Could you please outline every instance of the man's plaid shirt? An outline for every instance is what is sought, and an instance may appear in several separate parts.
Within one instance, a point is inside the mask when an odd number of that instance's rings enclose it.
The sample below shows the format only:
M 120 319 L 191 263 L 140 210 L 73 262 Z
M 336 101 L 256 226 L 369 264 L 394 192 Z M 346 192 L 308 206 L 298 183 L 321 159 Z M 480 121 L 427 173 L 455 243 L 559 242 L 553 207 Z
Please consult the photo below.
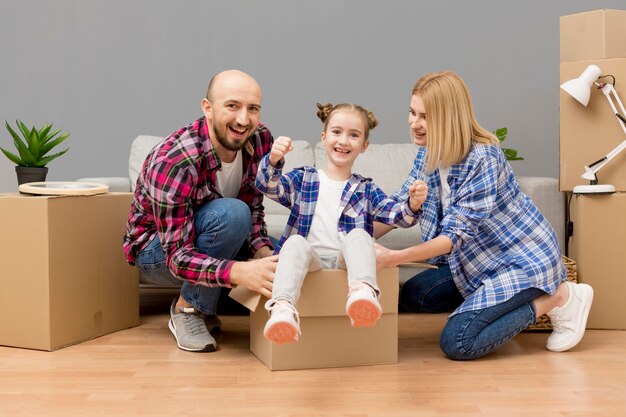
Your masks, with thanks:
M 235 261 L 215 258 L 198 252 L 194 244 L 195 234 L 193 224 L 193 216 L 196 208 L 208 202 L 221 197 L 216 187 L 216 173 L 221 167 L 221 162 L 212 147 L 205 118 L 203 117 L 171 134 L 150 152 L 139 175 L 125 235 L 124 248 L 128 262 L 133 264 L 140 251 L 158 234 L 167 262 L 168 267 L 172 274 L 182 280 L 201 285 L 230 287 L 230 269 Z M 243 176 L 238 198 L 247 204 L 251 211 L 252 226 L 247 241 L 253 254 L 263 246 L 272 246 L 267 234 L 262 201 L 263 196 L 254 186 L 259 161 L 271 148 L 273 140 L 271 132 L 262 123 L 242 150 Z

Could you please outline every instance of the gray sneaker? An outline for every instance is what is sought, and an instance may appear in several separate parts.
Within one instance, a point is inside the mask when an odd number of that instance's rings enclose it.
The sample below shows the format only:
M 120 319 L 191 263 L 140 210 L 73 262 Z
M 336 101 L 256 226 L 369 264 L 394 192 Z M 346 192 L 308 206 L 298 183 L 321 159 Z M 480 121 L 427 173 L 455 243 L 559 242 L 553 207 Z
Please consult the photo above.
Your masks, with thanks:
M 202 315 L 193 308 L 186 308 L 182 313 L 176 310 L 176 298 L 171 305 L 170 312 L 171 317 L 169 321 L 168 326 L 175 337 L 179 348 L 183 350 L 194 352 L 212 352 L 216 350 L 217 344 L 215 340 L 208 331 L 207 326 Z

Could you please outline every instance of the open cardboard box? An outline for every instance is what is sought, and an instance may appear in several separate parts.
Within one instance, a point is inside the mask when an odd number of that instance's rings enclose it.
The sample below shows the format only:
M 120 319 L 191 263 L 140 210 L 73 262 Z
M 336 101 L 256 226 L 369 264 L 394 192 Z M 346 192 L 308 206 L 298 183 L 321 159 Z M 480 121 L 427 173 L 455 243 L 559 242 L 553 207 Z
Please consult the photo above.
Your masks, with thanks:
M 379 271 L 377 278 L 381 292 L 380 301 L 383 313 L 377 324 L 370 328 L 353 328 L 345 311 L 348 289 L 347 270 L 325 270 L 309 273 L 304 282 L 297 308 L 300 314 L 301 335 L 299 342 L 288 345 L 276 345 L 264 339 L 263 330 L 269 316 L 264 307 L 266 298 L 243 287 L 232 288 L 229 296 L 239 302 L 250 310 L 250 348 L 252 353 L 271 370 L 282 370 L 354 366 L 397 363 L 398 343 L 397 327 L 398 297 L 398 267 Z

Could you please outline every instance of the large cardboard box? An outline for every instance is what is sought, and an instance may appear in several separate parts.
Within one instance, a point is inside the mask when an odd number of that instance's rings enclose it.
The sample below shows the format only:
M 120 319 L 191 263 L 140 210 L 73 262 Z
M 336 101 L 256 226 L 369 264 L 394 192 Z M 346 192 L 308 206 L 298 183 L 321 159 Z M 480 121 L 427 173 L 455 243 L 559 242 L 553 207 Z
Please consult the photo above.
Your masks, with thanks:
M 0 253 L 2 269 L 0 279 L 0 345 L 46 350 L 54 350 L 108 333 L 139 325 L 138 277 L 136 269 L 126 263 L 122 248 L 124 229 L 132 197 L 131 193 L 110 193 L 101 195 L 69 197 L 25 196 L 14 194 L 0 195 Z
M 590 284 L 594 290 L 594 300 L 586 327 L 594 329 L 617 329 L 626 330 L 626 314 L 624 294 L 626 294 L 626 265 L 625 261 L 626 251 L 626 192 L 603 195 L 574 195 L 571 204 L 571 218 L 574 224 L 570 255 L 577 263 L 577 273 L 579 282 Z
M 560 17 L 560 62 L 616 58 L 626 58 L 626 10 L 616 10 L 602 9 L 588 12 L 574 14 Z
M 380 302 L 384 313 L 373 328 L 353 328 L 345 311 L 348 289 L 347 274 L 345 270 L 324 270 L 307 274 L 297 306 L 300 315 L 301 335 L 297 343 L 289 345 L 276 345 L 266 340 L 263 335 L 263 330 L 268 318 L 264 305 L 267 300 L 259 295 L 241 287 L 231 290 L 230 296 L 250 309 L 250 348 L 253 354 L 271 370 L 281 370 L 354 366 L 397 363 L 398 342 L 398 267 L 379 271 L 377 279 L 381 291 Z
M 560 88 L 560 191 L 571 191 L 575 185 L 588 185 L 588 181 L 581 178 L 584 171 L 584 167 L 604 157 L 626 139 L 626 135 L 602 91 L 593 88 L 591 92 L 591 98 L 586 108 Z M 612 74 L 616 79 L 616 90 L 623 102 L 626 98 L 626 58 L 595 61 L 565 62 L 560 65 L 560 83 L 579 76 L 588 65 L 593 64 L 600 66 L 603 75 Z M 623 151 L 600 170 L 597 175 L 600 184 L 611 184 L 615 186 L 617 191 L 626 192 L 626 151 Z

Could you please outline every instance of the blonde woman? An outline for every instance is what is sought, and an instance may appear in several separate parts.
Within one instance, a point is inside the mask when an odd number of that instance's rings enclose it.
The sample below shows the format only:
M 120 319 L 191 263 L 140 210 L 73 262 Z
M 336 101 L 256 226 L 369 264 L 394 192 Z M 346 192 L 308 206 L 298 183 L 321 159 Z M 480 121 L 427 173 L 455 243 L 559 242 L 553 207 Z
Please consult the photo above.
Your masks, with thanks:
M 450 71 L 426 74 L 413 87 L 408 120 L 412 140 L 420 147 L 413 169 L 401 190 L 394 195 L 395 199 L 405 202 L 409 186 L 417 179 L 426 181 L 430 190 L 419 214 L 424 243 L 402 250 L 390 250 L 381 246 L 376 247 L 378 268 L 394 266 L 407 261 L 427 260 L 440 268 L 416 275 L 402 286 L 399 303 L 412 312 L 440 312 L 454 310 L 441 334 L 440 347 L 449 358 L 459 360 L 476 359 L 499 347 L 547 312 L 555 328 L 546 343 L 550 351 L 565 351 L 577 345 L 583 336 L 587 318 L 593 299 L 593 290 L 589 285 L 568 283 L 555 231 L 528 197 L 522 193 L 512 170 L 492 133 L 480 127 L 475 118 L 469 90 L 459 76 Z M 376 236 L 383 234 L 388 227 L 376 224 Z

